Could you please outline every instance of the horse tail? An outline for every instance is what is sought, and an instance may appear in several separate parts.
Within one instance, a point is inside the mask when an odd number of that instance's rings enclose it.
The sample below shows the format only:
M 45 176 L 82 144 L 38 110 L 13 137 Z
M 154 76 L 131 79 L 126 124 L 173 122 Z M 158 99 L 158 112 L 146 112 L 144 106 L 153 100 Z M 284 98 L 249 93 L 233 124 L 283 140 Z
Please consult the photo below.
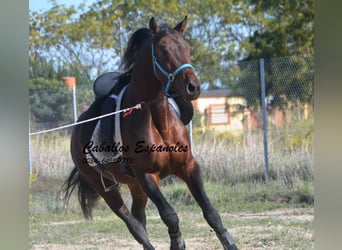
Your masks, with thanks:
M 67 206 L 69 202 L 71 195 L 76 187 L 77 185 L 78 189 L 78 198 L 84 217 L 88 220 L 92 220 L 92 210 L 95 206 L 99 198 L 99 194 L 91 187 L 89 185 L 81 176 L 77 168 L 75 167 L 71 172 L 69 176 L 65 182 L 64 183 L 61 190 L 64 194 L 64 195 L 63 199 L 66 205 Z

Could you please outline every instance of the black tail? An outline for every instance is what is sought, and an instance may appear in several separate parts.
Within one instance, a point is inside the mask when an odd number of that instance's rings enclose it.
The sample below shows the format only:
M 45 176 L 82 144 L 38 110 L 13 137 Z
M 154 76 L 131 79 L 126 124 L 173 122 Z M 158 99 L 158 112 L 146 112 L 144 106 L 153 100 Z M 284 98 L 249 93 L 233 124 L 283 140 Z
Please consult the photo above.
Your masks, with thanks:
M 68 178 L 65 182 L 62 187 L 61 192 L 65 194 L 63 198 L 66 205 L 68 205 L 70 197 L 74 190 L 77 185 L 78 187 L 78 199 L 80 203 L 84 217 L 87 219 L 92 220 L 92 210 L 95 206 L 98 200 L 99 196 L 99 194 L 84 181 L 80 175 L 79 172 L 76 167 L 71 171 L 71 172 Z

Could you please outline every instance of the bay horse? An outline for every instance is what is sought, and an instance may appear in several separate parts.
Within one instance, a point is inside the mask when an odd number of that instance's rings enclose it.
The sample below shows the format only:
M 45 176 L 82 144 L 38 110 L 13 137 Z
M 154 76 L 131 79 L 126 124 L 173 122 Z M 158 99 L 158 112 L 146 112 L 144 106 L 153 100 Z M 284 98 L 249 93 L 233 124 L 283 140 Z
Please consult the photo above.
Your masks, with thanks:
M 205 191 L 201 175 L 201 170 L 191 151 L 188 131 L 185 125 L 170 107 L 168 97 L 177 97 L 188 103 L 198 98 L 200 94 L 200 82 L 191 64 L 190 53 L 190 47 L 183 37 L 183 32 L 188 21 L 186 17 L 172 29 L 168 24 L 158 26 L 154 18 L 150 19 L 149 28 L 143 28 L 136 31 L 131 37 L 124 55 L 123 65 L 126 71 L 121 78 L 129 82 L 122 100 L 122 107 L 131 107 L 139 103 L 143 104 L 141 109 L 134 111 L 124 118 L 124 114 L 115 115 L 121 122 L 122 142 L 124 146 L 123 157 L 133 161 L 124 164 L 125 172 L 119 162 L 109 162 L 98 167 L 92 167 L 87 163 L 84 149 L 96 125 L 96 121 L 80 124 L 74 127 L 71 136 L 71 155 L 75 166 L 63 186 L 64 198 L 68 200 L 75 187 L 78 187 L 78 196 L 83 213 L 86 219 L 92 219 L 92 209 L 100 195 L 115 214 L 124 221 L 133 237 L 146 249 L 150 250 L 154 248 L 149 239 L 146 230 L 146 221 L 145 208 L 148 198 L 154 203 L 158 210 L 161 218 L 167 227 L 170 239 L 170 249 L 175 250 L 185 249 L 185 243 L 182 237 L 179 225 L 179 219 L 175 211 L 160 191 L 160 180 L 172 174 L 184 181 L 198 204 L 201 208 L 205 219 L 214 231 L 225 250 L 232 250 L 237 249 L 235 242 L 222 223 L 220 215 L 211 203 Z M 112 185 L 114 181 L 128 185 L 132 198 L 131 211 L 127 208 L 120 194 L 119 189 Z M 101 100 L 95 100 L 88 110 L 80 115 L 79 121 L 98 115 L 101 104 Z

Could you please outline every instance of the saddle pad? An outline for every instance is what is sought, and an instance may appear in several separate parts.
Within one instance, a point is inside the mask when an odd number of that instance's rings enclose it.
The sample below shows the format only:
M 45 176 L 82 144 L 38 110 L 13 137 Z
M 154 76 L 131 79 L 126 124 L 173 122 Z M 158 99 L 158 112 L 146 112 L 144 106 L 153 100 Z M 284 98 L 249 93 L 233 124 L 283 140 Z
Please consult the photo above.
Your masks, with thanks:
M 101 128 L 101 120 L 98 121 L 96 126 L 94 130 L 90 141 L 87 145 L 87 150 L 91 150 L 92 153 L 95 158 L 93 158 L 91 154 L 86 154 L 87 162 L 90 166 L 94 167 L 97 166 L 97 162 L 104 164 L 114 162 L 119 162 L 120 157 L 124 149 L 123 146 L 121 133 L 120 122 L 120 113 L 114 115 L 114 133 L 113 140 L 108 142 Z M 121 108 L 121 104 L 123 96 L 127 88 L 127 84 L 120 92 L 117 100 L 116 107 L 115 111 L 119 111 Z
M 91 150 L 92 154 L 86 154 L 87 162 L 91 167 L 97 166 L 97 163 L 105 164 L 115 162 L 119 163 L 122 153 L 125 149 L 122 140 L 121 130 L 120 123 L 120 114 L 114 114 L 114 124 L 111 125 L 114 126 L 114 133 L 113 140 L 109 141 L 103 128 L 101 122 L 105 122 L 101 119 L 99 120 L 93 132 L 91 139 L 87 145 L 87 150 Z M 120 92 L 117 99 L 115 111 L 119 111 L 121 108 L 121 102 L 128 85 L 126 85 Z M 176 114 L 179 118 L 180 114 L 180 111 L 178 106 L 174 99 L 169 98 L 169 104 L 171 108 Z

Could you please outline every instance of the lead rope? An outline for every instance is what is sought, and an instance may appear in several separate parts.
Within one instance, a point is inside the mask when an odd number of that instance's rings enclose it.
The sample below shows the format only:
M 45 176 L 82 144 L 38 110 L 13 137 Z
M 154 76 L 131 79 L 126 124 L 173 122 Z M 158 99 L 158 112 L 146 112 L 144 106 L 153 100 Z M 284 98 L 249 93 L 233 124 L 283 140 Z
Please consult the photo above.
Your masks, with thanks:
M 36 135 L 50 132 L 55 131 L 66 128 L 89 122 L 100 119 L 106 117 L 121 113 L 127 113 L 128 112 L 130 114 L 126 115 L 124 114 L 124 118 L 125 117 L 131 114 L 133 110 L 138 110 L 143 108 L 144 102 L 140 102 L 142 103 L 139 103 L 134 106 L 120 110 L 109 113 L 99 116 L 91 118 L 86 120 L 80 121 L 70 124 L 65 125 L 55 128 L 49 129 L 31 133 L 28 135 Z

